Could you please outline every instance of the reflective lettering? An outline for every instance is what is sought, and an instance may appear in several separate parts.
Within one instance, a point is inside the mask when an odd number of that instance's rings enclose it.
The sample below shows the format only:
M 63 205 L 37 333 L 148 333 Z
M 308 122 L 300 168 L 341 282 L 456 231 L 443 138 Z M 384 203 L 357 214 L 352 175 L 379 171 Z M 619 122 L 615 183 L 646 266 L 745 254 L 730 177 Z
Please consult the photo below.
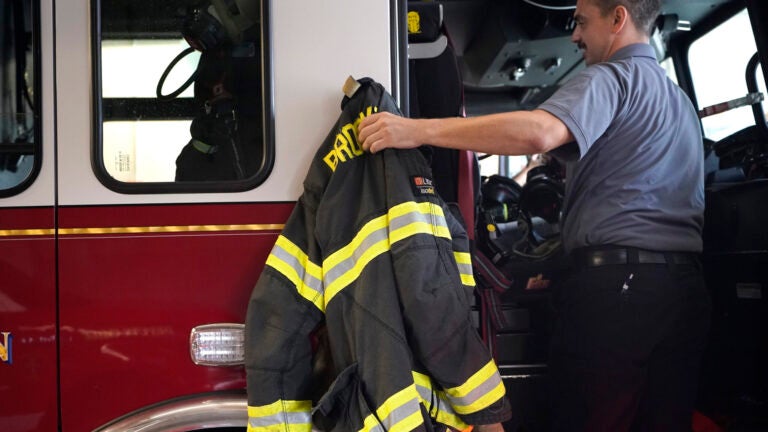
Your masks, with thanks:
M 0 335 L 2 335 L 0 346 L 0 360 L 9 364 L 12 364 L 12 336 L 10 332 L 0 332 Z
M 335 149 L 334 149 L 326 155 L 323 159 L 327 165 L 331 168 L 332 171 L 335 171 L 339 161 L 336 153 Z
M 346 162 L 356 157 L 361 156 L 364 152 L 361 145 L 358 140 L 358 127 L 360 122 L 366 117 L 374 113 L 378 112 L 378 107 L 370 106 L 360 112 L 354 122 L 343 125 L 335 138 L 333 148 L 322 159 L 332 171 L 335 171 L 339 164 Z

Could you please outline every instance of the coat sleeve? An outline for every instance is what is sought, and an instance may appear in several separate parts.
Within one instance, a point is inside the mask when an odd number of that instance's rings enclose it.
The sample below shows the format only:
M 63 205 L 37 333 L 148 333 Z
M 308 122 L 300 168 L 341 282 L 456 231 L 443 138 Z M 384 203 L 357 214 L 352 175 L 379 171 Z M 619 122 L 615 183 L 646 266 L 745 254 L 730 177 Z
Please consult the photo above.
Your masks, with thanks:
M 469 301 L 474 285 L 466 233 L 444 204 L 431 200 L 419 204 L 429 229 L 393 244 L 395 273 L 409 339 L 417 360 L 442 389 L 453 411 L 467 424 L 489 424 L 507 420 L 511 415 L 502 380 L 496 365 L 486 346 L 482 342 L 471 320 Z
M 446 396 L 455 409 L 462 411 L 461 416 L 464 421 L 470 424 L 488 424 L 508 420 L 512 414 L 508 400 L 504 397 L 505 393 L 505 388 L 496 364 L 490 352 L 480 338 L 475 327 L 471 324 L 468 331 L 464 331 L 463 335 L 468 341 L 483 367 L 457 387 L 445 387 Z M 468 303 L 466 310 L 468 314 L 472 311 L 469 306 L 473 301 L 476 284 L 473 276 L 470 242 L 463 224 L 444 204 L 443 208 L 451 235 L 454 264 L 459 276 L 461 286 L 467 297 Z M 468 392 L 477 392 L 486 396 L 479 397 L 472 406 L 472 397 L 468 397 Z M 471 409 L 464 409 L 466 402 L 470 402 Z M 480 385 L 477 380 L 486 379 Z M 470 315 L 469 322 L 473 323 Z
M 245 330 L 246 343 L 245 356 L 248 402 L 248 432 L 307 432 L 311 431 L 312 359 L 313 354 L 310 336 L 324 318 L 323 290 L 319 251 L 314 239 L 315 219 L 313 210 L 307 205 L 306 193 L 298 202 L 282 233 L 278 238 L 268 258 L 264 269 L 252 293 L 248 306 Z

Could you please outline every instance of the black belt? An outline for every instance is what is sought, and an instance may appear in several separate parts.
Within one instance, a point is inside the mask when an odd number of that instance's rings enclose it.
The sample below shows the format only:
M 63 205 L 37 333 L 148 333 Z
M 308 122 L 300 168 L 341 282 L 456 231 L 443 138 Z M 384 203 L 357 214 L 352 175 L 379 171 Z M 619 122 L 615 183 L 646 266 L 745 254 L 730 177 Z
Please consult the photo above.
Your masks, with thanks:
M 698 259 L 697 254 L 693 253 L 677 252 L 657 252 L 634 248 L 608 248 L 606 249 L 581 249 L 574 251 L 573 256 L 575 263 L 580 266 L 593 267 L 609 265 L 636 264 L 694 264 L 698 263 Z

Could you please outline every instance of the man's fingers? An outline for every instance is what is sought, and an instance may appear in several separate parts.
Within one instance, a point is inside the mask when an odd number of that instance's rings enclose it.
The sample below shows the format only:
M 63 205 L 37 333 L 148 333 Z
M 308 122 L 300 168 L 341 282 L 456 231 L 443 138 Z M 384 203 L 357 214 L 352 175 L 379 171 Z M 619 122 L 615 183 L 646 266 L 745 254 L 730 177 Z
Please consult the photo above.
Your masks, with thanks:
M 370 136 L 375 133 L 377 129 L 376 122 L 378 118 L 379 114 L 374 114 L 363 118 L 363 119 L 358 126 L 358 139 L 362 144 L 364 150 L 368 150 L 370 146 Z
M 372 154 L 377 152 L 377 147 L 375 142 L 374 142 L 370 144 L 368 150 Z
M 364 151 L 369 151 L 372 143 L 371 134 L 371 126 L 366 128 L 360 128 L 358 135 L 358 140 L 362 143 L 362 147 Z
M 399 116 L 386 112 L 382 112 L 365 117 L 358 126 L 358 140 L 362 145 L 363 150 L 374 153 L 387 148 L 406 148 L 415 147 L 412 145 L 405 145 L 403 139 L 408 138 L 408 135 L 403 135 L 403 130 L 405 119 Z
M 377 130 L 372 133 L 368 135 L 363 142 L 363 150 L 368 152 L 375 153 L 378 149 L 378 145 L 381 140 L 382 135 L 383 135 L 381 131 Z M 369 127 L 368 130 L 370 132 L 372 128 Z
M 371 115 L 364 118 L 358 126 L 358 139 L 362 144 L 363 150 L 374 152 L 378 149 L 375 143 L 381 140 L 383 135 L 382 128 L 386 127 L 385 116 L 390 113 L 383 112 Z

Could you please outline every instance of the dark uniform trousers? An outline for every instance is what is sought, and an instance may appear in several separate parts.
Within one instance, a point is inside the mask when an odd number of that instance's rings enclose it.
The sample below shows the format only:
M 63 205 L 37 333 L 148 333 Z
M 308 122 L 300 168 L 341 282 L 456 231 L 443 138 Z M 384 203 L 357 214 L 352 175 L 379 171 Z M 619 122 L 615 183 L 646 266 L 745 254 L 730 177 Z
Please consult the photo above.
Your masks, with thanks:
M 695 253 L 664 253 L 616 247 L 575 250 L 571 255 L 573 267 L 568 277 L 553 292 L 555 314 L 550 357 L 550 367 L 553 390 L 553 430 L 573 432 L 672 431 L 690 431 L 692 410 L 696 395 L 700 361 L 709 329 L 711 305 L 703 277 L 700 261 Z

